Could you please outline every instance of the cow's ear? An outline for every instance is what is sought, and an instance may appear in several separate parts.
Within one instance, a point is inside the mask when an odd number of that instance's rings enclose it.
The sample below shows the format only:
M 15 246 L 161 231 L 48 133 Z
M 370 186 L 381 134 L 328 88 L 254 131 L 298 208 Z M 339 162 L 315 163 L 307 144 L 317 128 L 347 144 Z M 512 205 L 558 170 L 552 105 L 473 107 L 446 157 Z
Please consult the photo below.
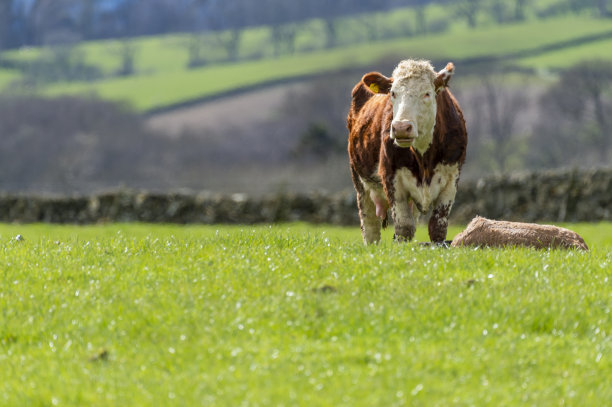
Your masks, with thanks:
M 363 76 L 362 81 L 372 92 L 376 93 L 387 94 L 390 90 L 393 82 L 392 78 L 388 78 L 381 74 L 377 72 L 371 72 Z
M 451 77 L 454 73 L 454 64 L 451 62 L 449 62 L 444 69 L 438 72 L 436 79 L 434 81 L 434 86 L 437 94 L 441 90 L 448 86 L 448 83 Z

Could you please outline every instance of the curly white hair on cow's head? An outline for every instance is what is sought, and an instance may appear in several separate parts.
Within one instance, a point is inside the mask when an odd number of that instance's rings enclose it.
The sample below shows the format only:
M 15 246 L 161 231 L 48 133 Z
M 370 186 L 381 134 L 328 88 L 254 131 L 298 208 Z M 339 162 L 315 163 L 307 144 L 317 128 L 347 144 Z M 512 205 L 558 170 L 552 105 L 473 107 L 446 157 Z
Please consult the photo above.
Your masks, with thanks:
M 437 75 L 434 68 L 428 60 L 420 60 L 408 59 L 400 62 L 394 70 L 392 76 L 395 81 L 404 79 L 425 77 L 433 82 Z

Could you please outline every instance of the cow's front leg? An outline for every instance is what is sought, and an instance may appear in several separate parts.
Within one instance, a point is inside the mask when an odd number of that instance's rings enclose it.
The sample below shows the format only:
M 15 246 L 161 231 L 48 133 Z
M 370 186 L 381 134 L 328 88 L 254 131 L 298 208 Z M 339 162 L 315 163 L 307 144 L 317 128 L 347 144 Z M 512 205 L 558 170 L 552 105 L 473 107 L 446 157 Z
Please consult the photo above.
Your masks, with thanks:
M 416 228 L 416 224 L 413 212 L 413 205 L 408 196 L 396 196 L 391 205 L 392 209 L 392 214 L 394 225 L 394 240 L 399 242 L 412 240 L 414 236 Z
M 445 203 L 434 206 L 431 216 L 429 220 L 428 228 L 430 240 L 435 243 L 441 243 L 445 242 L 447 234 L 448 224 L 448 218 L 452 204 L 447 202 Z
M 432 214 L 429 220 L 428 228 L 430 240 L 435 243 L 442 243 L 446 240 L 448 225 L 448 219 L 452 206 L 454 202 L 457 189 L 458 172 L 447 184 L 434 203 Z

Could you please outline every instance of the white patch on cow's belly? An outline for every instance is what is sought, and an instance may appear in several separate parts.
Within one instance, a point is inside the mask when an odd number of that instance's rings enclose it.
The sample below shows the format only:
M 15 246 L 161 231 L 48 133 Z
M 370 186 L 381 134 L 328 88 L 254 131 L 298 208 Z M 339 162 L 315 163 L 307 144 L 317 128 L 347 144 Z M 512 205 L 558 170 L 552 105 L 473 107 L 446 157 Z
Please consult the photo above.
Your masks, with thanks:
M 449 165 L 439 164 L 434 169 L 434 174 L 429 184 L 422 183 L 419 186 L 416 178 L 409 169 L 403 168 L 397 171 L 394 183 L 395 193 L 406 193 L 418 205 L 421 210 L 426 211 L 435 203 L 452 203 L 456 192 L 456 180 L 458 176 L 458 164 Z

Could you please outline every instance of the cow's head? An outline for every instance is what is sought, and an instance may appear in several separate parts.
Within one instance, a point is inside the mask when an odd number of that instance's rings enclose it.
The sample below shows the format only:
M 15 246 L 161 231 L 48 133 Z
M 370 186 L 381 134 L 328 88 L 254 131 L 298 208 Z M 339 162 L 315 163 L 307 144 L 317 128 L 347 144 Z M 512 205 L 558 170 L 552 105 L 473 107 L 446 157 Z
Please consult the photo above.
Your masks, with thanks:
M 398 65 L 393 72 L 392 78 L 388 78 L 376 71 L 365 75 L 362 80 L 374 93 L 390 94 L 390 98 L 393 108 L 393 118 L 390 131 L 390 137 L 398 147 L 413 147 L 423 154 L 429 147 L 432 141 L 436 117 L 436 94 L 445 87 L 454 71 L 454 64 L 448 63 L 444 70 L 436 73 L 429 61 L 415 60 L 404 60 Z

